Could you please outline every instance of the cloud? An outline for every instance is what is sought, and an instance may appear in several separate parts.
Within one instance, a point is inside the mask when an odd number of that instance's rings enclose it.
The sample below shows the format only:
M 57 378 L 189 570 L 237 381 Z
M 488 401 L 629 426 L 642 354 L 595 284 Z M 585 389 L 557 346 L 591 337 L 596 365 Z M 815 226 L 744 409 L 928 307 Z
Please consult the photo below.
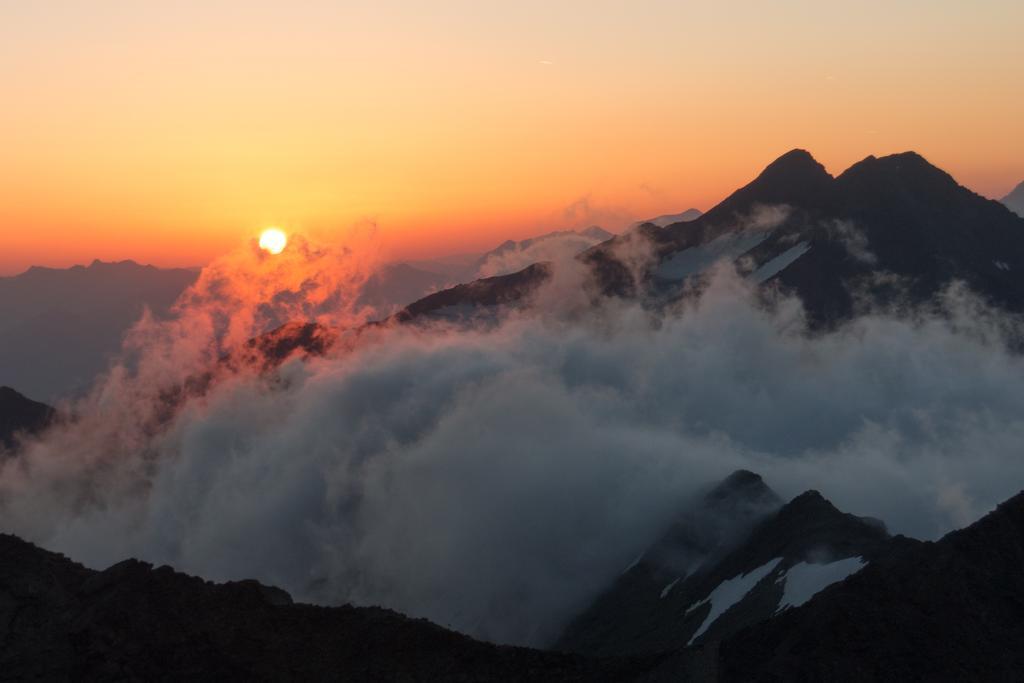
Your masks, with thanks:
M 625 208 L 601 205 L 593 200 L 590 193 L 581 196 L 573 201 L 562 210 L 561 220 L 570 228 L 584 228 L 594 225 L 599 225 L 609 229 L 616 230 L 631 223 L 636 218 Z
M 485 259 L 480 265 L 476 274 L 477 279 L 516 272 L 534 263 L 549 262 L 560 264 L 567 262 L 588 248 L 602 241 L 604 236 L 571 231 L 562 231 L 548 234 L 535 238 L 507 244 L 487 254 Z
M 513 315 L 489 329 L 383 328 L 348 341 L 323 358 L 290 361 L 274 373 L 224 371 L 204 393 L 169 408 L 163 392 L 183 371 L 160 339 L 190 336 L 188 327 L 153 328 L 134 340 L 137 368 L 119 367 L 87 402 L 75 407 L 80 419 L 31 444 L 0 471 L 0 525 L 93 566 L 104 566 L 131 554 L 215 580 L 254 577 L 286 588 L 301 600 L 382 605 L 502 643 L 547 644 L 563 624 L 660 534 L 675 512 L 701 488 L 741 466 L 761 473 L 785 497 L 816 487 L 847 511 L 881 517 L 894 531 L 931 538 L 977 517 L 1015 491 L 1024 480 L 1024 361 L 1004 349 L 1006 336 L 1020 324 L 985 308 L 966 291 L 952 293 L 943 316 L 867 316 L 831 334 L 807 335 L 799 302 L 780 298 L 770 311 L 729 267 L 718 267 L 700 296 L 665 314 L 613 299 L 594 309 L 580 292 L 585 273 L 569 263 L 562 266 L 537 298 L 538 311 Z M 262 313 L 259 307 L 229 312 L 196 328 L 205 340 L 212 326 L 241 335 Z M 266 291 L 204 275 L 210 292 Z M 283 296 L 282 306 L 304 305 L 315 315 L 331 298 L 322 291 L 303 304 Z M 185 298 L 207 314 L 183 312 L 185 319 L 204 320 L 209 311 L 202 295 Z M 348 283 L 350 275 L 327 277 L 326 283 Z
M 842 220 L 835 220 L 830 227 L 830 237 L 842 244 L 853 259 L 867 265 L 873 265 L 877 263 L 877 257 L 870 249 L 869 242 L 866 234 L 850 221 Z

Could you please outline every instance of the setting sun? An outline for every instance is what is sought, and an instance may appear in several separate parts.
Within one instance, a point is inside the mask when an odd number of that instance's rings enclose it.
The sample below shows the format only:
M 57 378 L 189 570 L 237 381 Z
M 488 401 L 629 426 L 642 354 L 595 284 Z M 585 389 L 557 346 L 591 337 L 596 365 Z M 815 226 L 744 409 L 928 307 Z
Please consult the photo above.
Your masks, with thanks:
M 287 236 L 283 231 L 277 228 L 268 228 L 261 233 L 259 240 L 259 247 L 271 254 L 279 254 L 283 251 L 287 244 Z

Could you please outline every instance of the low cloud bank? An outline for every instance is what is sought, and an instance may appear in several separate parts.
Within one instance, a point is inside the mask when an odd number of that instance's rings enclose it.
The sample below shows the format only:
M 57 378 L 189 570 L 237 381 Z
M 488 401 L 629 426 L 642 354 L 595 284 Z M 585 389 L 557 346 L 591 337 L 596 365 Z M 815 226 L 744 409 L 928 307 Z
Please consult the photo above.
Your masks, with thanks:
M 258 277 L 241 287 L 234 278 L 183 300 L 179 324 L 142 323 L 133 338 L 134 366 L 119 369 L 75 410 L 80 419 L 50 432 L 0 469 L 0 526 L 96 567 L 133 555 L 217 580 L 251 577 L 282 586 L 302 600 L 383 605 L 485 638 L 507 643 L 546 644 L 575 612 L 652 542 L 698 489 L 741 467 L 758 472 L 785 497 L 815 487 L 846 511 L 880 517 L 896 532 L 931 538 L 977 518 L 1024 483 L 1024 360 L 1005 351 L 1006 335 L 1020 333 L 1019 323 L 990 311 L 959 289 L 948 292 L 945 316 L 907 319 L 868 315 L 836 333 L 809 336 L 797 301 L 780 298 L 768 312 L 743 280 L 726 267 L 717 268 L 700 298 L 662 316 L 619 301 L 586 312 L 568 305 L 557 289 L 582 277 L 569 271 L 556 276 L 531 315 L 511 315 L 494 330 L 385 328 L 322 358 L 289 361 L 275 373 L 223 372 L 208 391 L 167 416 L 166 394 L 223 348 L 228 332 L 234 340 L 252 332 L 262 316 L 292 314 L 290 309 L 262 311 L 243 302 L 274 301 L 311 317 L 345 309 L 346 293 L 365 270 L 339 257 L 348 274 L 286 282 Z M 238 310 L 223 307 L 224 290 L 237 294 Z M 319 291 L 311 300 L 293 293 Z

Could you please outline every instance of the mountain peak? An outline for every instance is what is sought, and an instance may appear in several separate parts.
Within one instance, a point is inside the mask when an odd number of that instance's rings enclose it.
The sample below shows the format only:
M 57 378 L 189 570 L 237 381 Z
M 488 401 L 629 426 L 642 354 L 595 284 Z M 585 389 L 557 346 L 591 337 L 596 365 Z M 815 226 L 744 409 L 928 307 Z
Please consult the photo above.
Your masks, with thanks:
M 808 151 L 801 149 L 794 149 L 779 157 L 765 168 L 754 182 L 767 183 L 786 182 L 796 184 L 810 183 L 815 184 L 830 181 L 831 177 L 823 166 Z
M 792 525 L 799 527 L 824 523 L 828 520 L 835 521 L 848 517 L 854 519 L 852 515 L 847 515 L 835 507 L 832 503 L 816 490 L 808 490 L 795 497 L 780 508 L 777 517 L 778 522 L 785 527 Z
M 800 494 L 791 500 L 785 507 L 801 510 L 826 510 L 830 511 L 837 510 L 819 491 L 812 489 Z
M 842 183 L 867 184 L 880 186 L 890 191 L 899 188 L 911 188 L 918 191 L 923 189 L 936 190 L 949 190 L 959 187 L 954 178 L 916 152 L 908 151 L 881 157 L 869 156 L 851 166 L 836 179 Z
M 787 204 L 808 207 L 819 206 L 829 198 L 833 178 L 824 167 L 806 150 L 794 149 L 781 156 L 771 163 L 750 183 L 734 193 L 706 215 L 725 213 L 730 214 L 749 211 L 755 205 Z
M 794 148 L 780 156 L 767 167 L 769 168 L 787 165 L 795 166 L 800 165 L 815 165 L 820 166 L 811 153 L 804 149 L 800 148 Z

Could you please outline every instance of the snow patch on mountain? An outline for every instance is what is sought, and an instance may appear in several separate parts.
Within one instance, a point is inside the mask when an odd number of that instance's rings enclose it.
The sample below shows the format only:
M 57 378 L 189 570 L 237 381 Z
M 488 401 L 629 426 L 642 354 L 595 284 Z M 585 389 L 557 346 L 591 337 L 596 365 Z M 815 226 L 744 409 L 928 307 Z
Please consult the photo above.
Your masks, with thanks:
M 623 575 L 629 572 L 638 565 L 643 558 L 646 552 L 642 552 L 622 571 L 622 575 Z
M 777 611 L 782 611 L 791 607 L 799 607 L 825 588 L 848 577 L 865 566 L 867 562 L 861 557 L 852 557 L 825 564 L 815 564 L 804 562 L 797 563 L 784 572 L 780 580 L 784 581 L 784 593 Z
M 750 275 L 750 279 L 758 283 L 762 283 L 775 276 L 793 263 L 809 251 L 811 247 L 807 242 L 801 242 L 790 248 L 761 265 L 755 272 Z
M 684 249 L 673 254 L 661 262 L 654 273 L 656 277 L 667 280 L 680 280 L 703 271 L 721 259 L 735 259 L 759 245 L 769 236 L 769 232 L 759 232 L 741 231 L 726 234 L 718 237 L 706 244 Z
M 700 626 L 686 644 L 691 645 L 698 638 L 723 614 L 734 605 L 741 601 L 759 582 L 774 570 L 783 558 L 779 557 L 749 572 L 724 581 L 715 588 L 706 598 L 691 606 L 687 611 L 688 613 L 703 604 L 710 602 L 711 608 Z
M 685 575 L 678 577 L 673 581 L 666 585 L 663 589 L 660 594 L 659 599 L 664 599 L 668 594 L 675 586 L 679 581 L 685 577 Z

